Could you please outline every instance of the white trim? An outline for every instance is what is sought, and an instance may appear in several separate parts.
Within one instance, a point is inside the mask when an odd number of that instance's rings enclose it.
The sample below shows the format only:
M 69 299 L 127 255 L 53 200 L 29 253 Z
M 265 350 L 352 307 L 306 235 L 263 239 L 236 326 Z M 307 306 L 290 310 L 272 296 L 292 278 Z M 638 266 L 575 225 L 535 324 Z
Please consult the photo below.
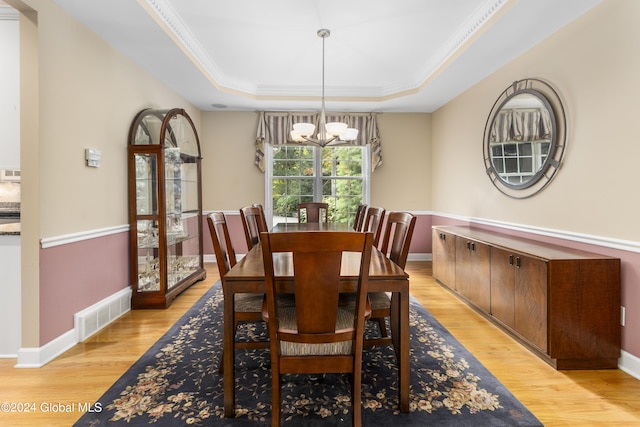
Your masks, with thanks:
M 10 6 L 6 5 L 0 5 L 0 20 L 14 21 L 18 21 L 20 16 L 18 11 Z
M 224 211 L 216 210 L 212 210 L 204 211 L 203 209 L 203 216 L 206 220 L 206 217 L 210 214 L 214 212 L 220 212 L 224 213 L 225 216 L 239 216 L 240 214 L 239 208 L 238 210 Z
M 407 261 L 432 261 L 432 254 L 430 253 L 409 253 L 407 259 Z
M 77 344 L 76 338 L 77 334 L 73 328 L 41 347 L 29 348 L 20 348 L 18 352 L 18 361 L 15 368 L 39 368 L 71 348 Z
M 75 233 L 51 237 L 40 239 L 41 247 L 44 249 L 62 245 L 97 238 L 129 231 L 130 227 L 127 223 L 126 225 L 115 226 Z
M 471 217 L 467 217 L 434 212 L 432 215 L 444 217 L 479 224 L 496 227 L 533 234 L 572 241 L 615 249 L 637 253 L 640 253 L 640 242 L 624 240 L 606 237 L 545 228 L 512 223 L 503 222 Z
M 640 380 L 640 358 L 633 355 L 623 350 L 619 359 L 619 369 L 627 373 Z
M 40 368 L 77 344 L 82 331 L 78 324 L 74 321 L 74 328 L 64 333 L 41 347 L 21 348 L 18 351 L 16 368 Z M 96 310 L 100 307 L 105 307 L 114 312 L 114 316 L 107 321 L 101 321 L 98 331 L 103 328 L 126 312 L 130 311 L 130 300 L 131 288 L 128 287 L 120 290 L 96 303 L 80 311 L 74 315 L 74 320 L 78 316 L 91 310 Z M 119 304 L 118 308 L 114 308 L 114 304 Z M 128 300 L 129 304 L 127 305 L 124 299 Z M 120 314 L 115 316 L 116 311 Z

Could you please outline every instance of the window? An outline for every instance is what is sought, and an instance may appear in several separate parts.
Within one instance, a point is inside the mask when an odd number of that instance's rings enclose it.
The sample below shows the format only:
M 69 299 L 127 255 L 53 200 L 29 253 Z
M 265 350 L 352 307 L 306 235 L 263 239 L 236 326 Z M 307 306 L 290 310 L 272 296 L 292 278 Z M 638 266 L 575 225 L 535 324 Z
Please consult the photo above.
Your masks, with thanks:
M 333 146 L 322 148 L 311 146 L 285 145 L 275 145 L 267 144 L 265 156 L 267 165 L 265 188 L 266 193 L 265 202 L 266 213 L 274 225 L 280 222 L 297 222 L 297 204 L 301 202 L 321 201 L 329 204 L 329 222 L 352 224 L 357 205 L 369 202 L 370 157 L 369 146 Z
M 510 141 L 508 142 L 491 143 L 491 152 L 493 165 L 496 171 L 504 181 L 516 185 L 528 182 L 542 167 L 548 155 L 550 147 L 550 141 L 518 142 Z

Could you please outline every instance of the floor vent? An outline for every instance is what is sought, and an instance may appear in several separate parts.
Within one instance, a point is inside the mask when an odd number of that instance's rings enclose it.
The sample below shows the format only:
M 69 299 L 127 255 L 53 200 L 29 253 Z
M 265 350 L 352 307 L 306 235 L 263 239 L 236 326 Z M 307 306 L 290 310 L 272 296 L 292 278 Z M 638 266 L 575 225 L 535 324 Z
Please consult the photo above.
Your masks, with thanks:
M 131 309 L 131 288 L 126 288 L 79 312 L 74 315 L 74 326 L 77 333 L 77 340 L 80 342 L 85 340 Z

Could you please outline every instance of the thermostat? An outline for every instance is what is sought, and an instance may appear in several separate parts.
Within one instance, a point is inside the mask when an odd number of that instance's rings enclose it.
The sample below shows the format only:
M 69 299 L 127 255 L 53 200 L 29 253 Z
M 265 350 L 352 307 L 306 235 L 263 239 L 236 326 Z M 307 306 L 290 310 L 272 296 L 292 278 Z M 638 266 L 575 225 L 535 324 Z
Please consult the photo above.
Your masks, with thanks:
M 85 153 L 86 165 L 90 167 L 98 167 L 100 166 L 101 158 L 101 151 L 96 149 L 91 149 L 87 148 L 89 149 L 85 149 Z

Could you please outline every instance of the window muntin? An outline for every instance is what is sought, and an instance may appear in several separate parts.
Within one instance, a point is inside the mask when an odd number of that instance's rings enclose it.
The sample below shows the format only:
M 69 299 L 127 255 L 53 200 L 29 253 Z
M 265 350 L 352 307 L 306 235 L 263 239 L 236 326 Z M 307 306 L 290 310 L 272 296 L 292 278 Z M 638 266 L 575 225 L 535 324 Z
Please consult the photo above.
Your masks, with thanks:
M 369 200 L 369 187 L 370 167 L 368 146 L 337 146 L 321 148 L 310 146 L 282 145 L 267 147 L 268 173 L 266 184 L 266 207 L 273 224 L 280 222 L 297 222 L 297 204 L 303 202 L 322 201 L 329 204 L 329 221 L 334 222 L 351 224 L 358 205 Z

